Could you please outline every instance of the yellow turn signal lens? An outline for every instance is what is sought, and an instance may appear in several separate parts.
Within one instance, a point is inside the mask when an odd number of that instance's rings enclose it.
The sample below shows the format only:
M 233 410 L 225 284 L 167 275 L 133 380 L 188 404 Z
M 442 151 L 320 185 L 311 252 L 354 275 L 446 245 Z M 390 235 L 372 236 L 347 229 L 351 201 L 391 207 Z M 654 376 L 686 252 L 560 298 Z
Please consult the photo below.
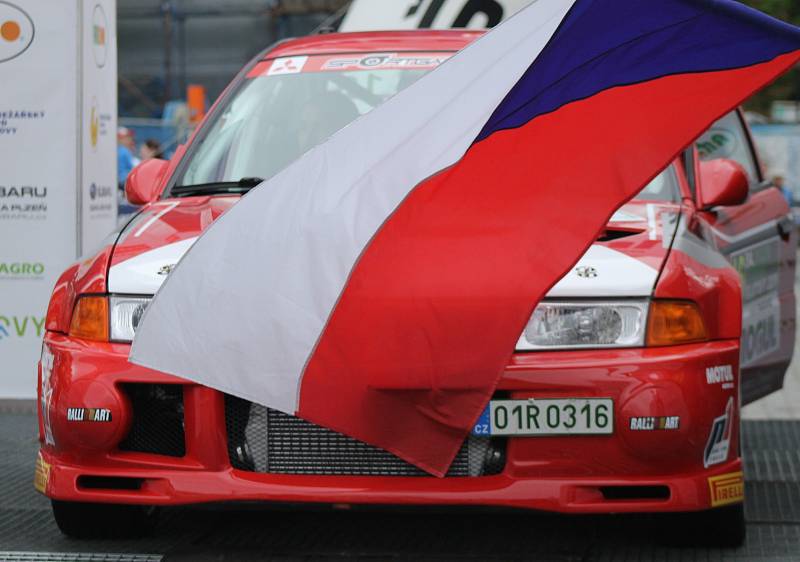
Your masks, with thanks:
M 666 346 L 706 340 L 707 335 L 703 319 L 698 307 L 694 302 L 684 301 L 654 300 L 650 306 L 647 339 L 647 346 Z
M 86 296 L 80 298 L 77 302 L 73 311 L 70 328 L 70 336 L 86 339 L 102 341 L 107 341 L 109 337 L 109 320 L 108 301 L 107 297 L 99 296 Z

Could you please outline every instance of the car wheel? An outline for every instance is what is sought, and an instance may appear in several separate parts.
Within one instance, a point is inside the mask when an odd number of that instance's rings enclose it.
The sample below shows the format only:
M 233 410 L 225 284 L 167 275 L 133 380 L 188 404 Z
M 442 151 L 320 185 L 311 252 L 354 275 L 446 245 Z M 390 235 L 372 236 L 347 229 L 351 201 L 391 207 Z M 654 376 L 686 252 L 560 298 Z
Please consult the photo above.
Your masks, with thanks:
M 698 546 L 732 548 L 740 547 L 744 544 L 746 536 L 746 526 L 743 503 L 733 505 L 704 511 L 674 514 L 670 515 L 670 523 L 660 530 L 659 534 L 665 543 L 674 546 Z
M 54 518 L 60 531 L 67 536 L 75 538 L 134 538 L 144 536 L 153 532 L 158 521 L 158 508 L 153 506 L 84 503 L 51 500 Z

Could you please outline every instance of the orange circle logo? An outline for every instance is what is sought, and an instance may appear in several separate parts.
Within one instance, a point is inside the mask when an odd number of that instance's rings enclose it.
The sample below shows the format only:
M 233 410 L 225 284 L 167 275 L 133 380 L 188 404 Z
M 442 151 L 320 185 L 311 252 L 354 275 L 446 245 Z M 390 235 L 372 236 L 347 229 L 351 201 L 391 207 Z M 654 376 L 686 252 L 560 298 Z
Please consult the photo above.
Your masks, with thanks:
M 34 24 L 30 16 L 19 7 L 6 0 L 0 0 L 0 63 L 14 59 L 26 51 L 33 41 L 35 34 Z
M 10 42 L 15 41 L 20 37 L 21 31 L 20 25 L 15 21 L 10 20 L 3 22 L 0 26 L 0 37 L 5 40 Z

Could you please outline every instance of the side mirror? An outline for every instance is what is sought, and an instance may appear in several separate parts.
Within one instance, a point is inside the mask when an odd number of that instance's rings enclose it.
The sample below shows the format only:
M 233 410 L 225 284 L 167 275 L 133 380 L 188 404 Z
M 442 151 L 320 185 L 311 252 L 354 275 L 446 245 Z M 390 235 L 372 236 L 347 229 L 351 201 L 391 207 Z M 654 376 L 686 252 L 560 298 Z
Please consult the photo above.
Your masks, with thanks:
M 729 159 L 721 158 L 700 162 L 698 197 L 698 209 L 707 210 L 716 206 L 730 206 L 739 205 L 745 202 L 748 196 L 749 182 L 747 175 L 743 167 L 739 163 Z
M 157 200 L 161 192 L 163 176 L 169 166 L 166 160 L 153 158 L 145 161 L 136 166 L 130 173 L 127 178 L 125 184 L 125 195 L 129 202 L 134 205 L 143 205 Z

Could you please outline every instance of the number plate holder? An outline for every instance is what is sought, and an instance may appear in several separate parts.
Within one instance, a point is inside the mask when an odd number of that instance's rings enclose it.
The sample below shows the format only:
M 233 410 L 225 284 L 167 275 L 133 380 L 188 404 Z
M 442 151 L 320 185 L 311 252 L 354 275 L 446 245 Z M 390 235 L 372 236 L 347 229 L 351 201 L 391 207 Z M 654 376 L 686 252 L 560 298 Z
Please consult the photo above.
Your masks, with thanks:
M 472 430 L 472 434 L 477 435 L 508 436 L 599 435 L 609 435 L 614 433 L 614 404 L 612 398 L 566 398 L 554 399 L 492 400 L 479 418 Z

